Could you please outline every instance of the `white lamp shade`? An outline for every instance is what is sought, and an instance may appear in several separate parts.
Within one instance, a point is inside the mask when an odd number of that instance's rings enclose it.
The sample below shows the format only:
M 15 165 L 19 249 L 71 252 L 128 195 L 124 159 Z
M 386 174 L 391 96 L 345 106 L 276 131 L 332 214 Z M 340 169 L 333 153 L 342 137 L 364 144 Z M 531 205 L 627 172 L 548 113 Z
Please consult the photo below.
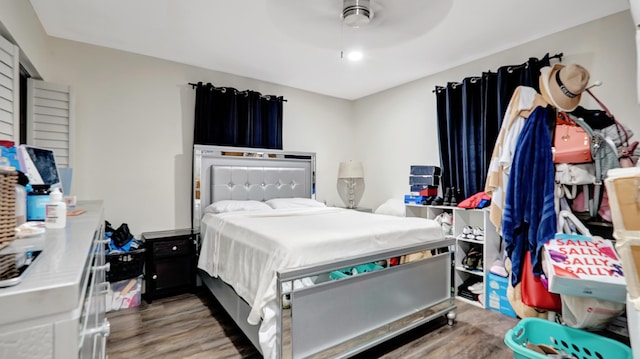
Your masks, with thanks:
M 356 161 L 350 161 L 346 162 L 340 162 L 339 167 L 338 178 L 364 178 L 364 172 L 362 162 Z

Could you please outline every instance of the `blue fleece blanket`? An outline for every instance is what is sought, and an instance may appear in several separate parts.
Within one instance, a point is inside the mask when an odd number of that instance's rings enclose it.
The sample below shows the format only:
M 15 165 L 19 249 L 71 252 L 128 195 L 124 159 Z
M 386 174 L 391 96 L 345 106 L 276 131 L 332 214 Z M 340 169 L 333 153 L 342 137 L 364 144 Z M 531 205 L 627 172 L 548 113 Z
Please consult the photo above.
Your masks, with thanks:
M 512 263 L 512 282 L 514 286 L 521 281 L 521 273 L 525 254 L 530 250 L 534 274 L 539 275 L 543 273 L 539 256 L 543 244 L 552 239 L 556 231 L 556 216 L 554 204 L 554 174 L 555 170 L 552 158 L 552 145 L 547 122 L 547 108 L 537 107 L 527 119 L 518 139 L 506 190 L 502 225 L 505 248 Z

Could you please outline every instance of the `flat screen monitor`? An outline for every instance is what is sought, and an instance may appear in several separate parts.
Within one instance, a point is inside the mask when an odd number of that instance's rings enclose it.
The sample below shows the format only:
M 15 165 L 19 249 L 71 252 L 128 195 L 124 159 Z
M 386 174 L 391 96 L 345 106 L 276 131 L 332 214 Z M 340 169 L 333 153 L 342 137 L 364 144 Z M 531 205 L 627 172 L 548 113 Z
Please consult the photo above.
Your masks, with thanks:
M 61 187 L 60 175 L 56 163 L 54 153 L 52 150 L 28 145 L 20 145 L 18 148 L 18 156 L 22 172 L 29 178 L 30 184 L 40 185 L 44 184 L 52 187 Z

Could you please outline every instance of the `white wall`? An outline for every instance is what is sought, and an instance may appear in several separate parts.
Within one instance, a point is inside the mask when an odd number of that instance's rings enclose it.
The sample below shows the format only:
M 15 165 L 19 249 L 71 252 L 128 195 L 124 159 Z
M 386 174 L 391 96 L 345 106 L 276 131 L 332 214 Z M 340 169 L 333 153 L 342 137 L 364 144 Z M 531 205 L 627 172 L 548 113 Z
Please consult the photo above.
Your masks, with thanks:
M 107 219 L 116 225 L 126 221 L 134 233 L 190 226 L 191 156 L 195 99 L 195 91 L 187 83 L 211 82 L 217 86 L 228 86 L 284 96 L 283 141 L 284 150 L 317 152 L 317 199 L 336 204 L 339 198 L 335 190 L 335 172 L 343 154 L 353 152 L 353 146 L 348 139 L 351 123 L 351 102 L 254 80 L 119 51 L 58 39 L 50 39 L 52 54 L 50 59 L 54 74 L 48 80 L 72 85 L 76 90 L 78 137 L 73 190 L 80 198 L 105 199 Z
M 352 102 L 269 83 L 100 47 L 47 37 L 28 1 L 18 0 L 3 0 L 0 4 L 0 22 L 32 61 L 46 81 L 72 85 L 76 91 L 77 149 L 72 190 L 80 199 L 104 199 L 106 217 L 114 226 L 126 221 L 134 234 L 148 231 L 190 227 L 191 162 L 195 92 L 188 84 L 199 81 L 284 96 L 283 143 L 284 150 L 317 152 L 317 199 L 333 204 L 341 203 L 335 188 L 338 162 L 352 156 L 356 148 L 350 136 L 352 132 Z
M 547 51 L 551 54 L 564 53 L 562 64 L 576 63 L 585 66 L 590 72 L 592 81 L 599 80 L 604 84 L 592 90 L 620 121 L 630 127 L 635 134 L 634 139 L 640 139 L 640 108 L 636 100 L 636 70 L 635 29 L 629 11 L 624 11 L 511 49 L 374 95 L 355 101 L 355 113 L 356 129 L 359 134 L 356 156 L 364 162 L 366 189 L 361 205 L 365 207 L 375 207 L 389 198 L 401 198 L 409 189 L 408 181 L 409 165 L 414 164 L 439 164 L 435 95 L 432 91 L 438 85 L 459 81 L 468 76 L 476 76 L 488 70 L 496 71 L 499 66 L 524 63 L 529 57 L 542 57 Z M 584 107 L 598 109 L 598 105 L 585 94 L 581 102 Z
M 284 96 L 289 101 L 284 104 L 283 144 L 286 150 L 317 152 L 317 198 L 331 204 L 341 205 L 336 189 L 337 166 L 341 160 L 358 159 L 365 161 L 366 189 L 361 206 L 375 207 L 388 198 L 400 198 L 408 189 L 407 177 L 410 164 L 439 164 L 434 87 L 507 64 L 519 64 L 529 57 L 564 52 L 564 63 L 578 62 L 591 70 L 592 78 L 604 81 L 604 86 L 595 90 L 620 120 L 629 125 L 640 139 L 639 107 L 636 103 L 634 29 L 629 12 L 613 15 L 402 86 L 352 102 L 315 94 L 283 86 L 109 49 L 46 37 L 28 2 L 20 0 L 2 0 L 0 4 L 0 20 L 47 81 L 73 85 L 77 92 L 77 147 L 73 191 L 82 199 L 104 199 L 106 206 L 106 217 L 114 226 L 126 221 L 134 232 L 190 227 L 190 187 L 194 97 L 195 93 L 187 83 L 200 81 Z

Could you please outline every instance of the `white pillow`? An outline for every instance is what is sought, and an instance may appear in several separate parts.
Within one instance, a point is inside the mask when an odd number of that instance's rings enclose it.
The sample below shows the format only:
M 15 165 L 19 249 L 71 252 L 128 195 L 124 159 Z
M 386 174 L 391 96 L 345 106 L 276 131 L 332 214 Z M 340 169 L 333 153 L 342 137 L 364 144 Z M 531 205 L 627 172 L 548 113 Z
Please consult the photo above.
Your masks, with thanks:
M 403 200 L 393 198 L 386 201 L 375 210 L 374 214 L 381 214 L 397 216 L 402 217 L 406 216 L 405 205 Z
M 252 211 L 267 210 L 271 210 L 272 208 L 263 202 L 252 200 L 221 200 L 211 204 L 205 208 L 205 213 L 211 213 L 215 214 L 238 211 Z
M 275 198 L 266 201 L 265 203 L 274 209 L 295 208 L 323 207 L 327 206 L 322 202 L 316 201 L 315 199 L 307 198 Z

